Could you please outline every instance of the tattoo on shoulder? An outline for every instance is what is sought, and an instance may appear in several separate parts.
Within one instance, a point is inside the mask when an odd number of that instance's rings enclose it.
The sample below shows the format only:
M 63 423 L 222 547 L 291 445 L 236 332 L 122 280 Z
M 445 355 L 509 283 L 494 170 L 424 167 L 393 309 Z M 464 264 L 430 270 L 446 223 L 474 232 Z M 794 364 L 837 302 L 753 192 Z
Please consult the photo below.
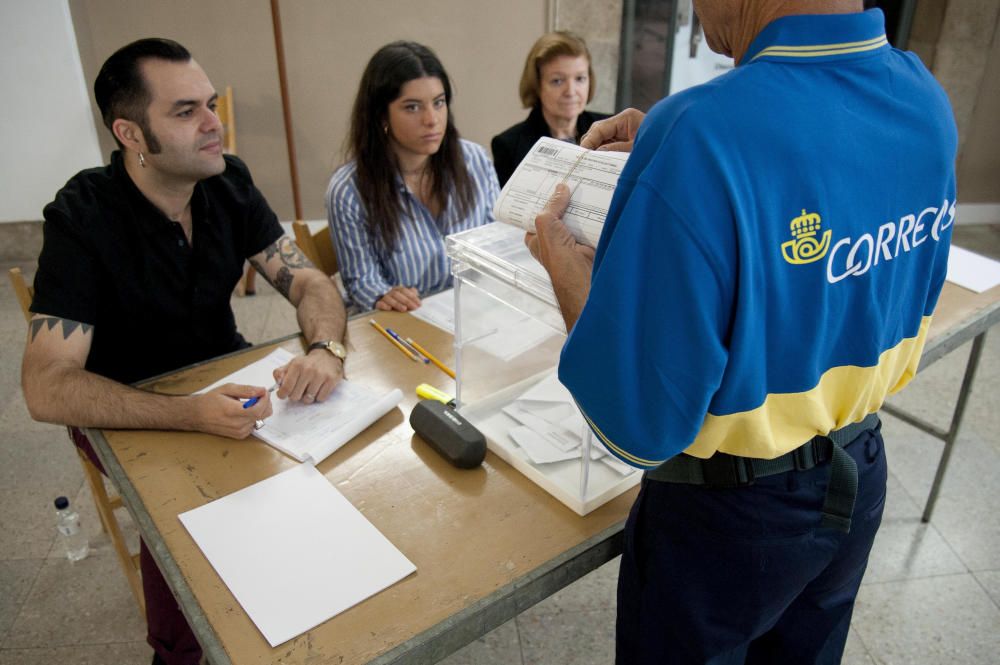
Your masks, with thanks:
M 41 330 L 44 327 L 51 331 L 57 326 L 62 326 L 62 332 L 64 340 L 69 338 L 72 333 L 79 329 L 85 334 L 89 333 L 93 329 L 93 325 L 58 317 L 40 316 L 33 318 L 30 322 L 30 340 L 33 341 Z
M 282 266 L 278 271 L 278 272 L 273 283 L 274 288 L 280 292 L 284 297 L 288 298 L 293 280 L 294 276 L 287 266 Z

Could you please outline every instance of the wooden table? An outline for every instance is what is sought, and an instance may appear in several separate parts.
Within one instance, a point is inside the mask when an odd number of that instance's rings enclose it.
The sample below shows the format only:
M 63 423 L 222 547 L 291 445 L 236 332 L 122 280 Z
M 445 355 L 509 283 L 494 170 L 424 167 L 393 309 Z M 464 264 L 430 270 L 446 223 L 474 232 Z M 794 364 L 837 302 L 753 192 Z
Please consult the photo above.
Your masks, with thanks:
M 416 565 L 417 573 L 276 649 L 269 646 L 189 535 L 176 516 L 289 468 L 297 463 L 257 440 L 236 441 L 205 434 L 149 431 L 90 431 L 93 443 L 213 665 L 255 663 L 358 663 L 435 662 L 621 553 L 620 530 L 637 490 L 630 490 L 582 519 L 490 452 L 480 469 L 456 470 L 414 435 L 406 420 L 416 399 L 415 386 L 425 381 L 453 394 L 453 381 L 435 367 L 414 363 L 396 350 L 369 325 L 367 316 L 349 323 L 347 375 L 379 392 L 398 386 L 404 392 L 403 404 L 317 466 L 330 482 Z M 274 346 L 264 345 L 180 371 L 148 384 L 155 391 L 180 394 L 192 392 L 267 354 Z M 374 318 L 415 339 L 445 363 L 453 358 L 451 336 L 407 314 L 381 313 Z M 281 344 L 296 351 L 302 350 L 298 336 Z
M 400 386 L 405 396 L 401 405 L 318 466 L 319 470 L 418 567 L 415 574 L 278 648 L 271 649 L 177 519 L 177 515 L 290 468 L 295 462 L 257 440 L 235 441 L 204 434 L 142 431 L 90 431 L 91 440 L 213 664 L 317 663 L 425 663 L 439 660 L 621 553 L 622 526 L 637 490 L 630 491 L 583 518 L 576 515 L 490 452 L 481 468 L 465 472 L 451 467 L 416 436 L 405 420 L 416 399 L 414 387 L 424 381 L 453 394 L 453 382 L 432 366 L 417 365 L 396 351 L 368 325 L 366 316 L 350 322 L 347 375 L 379 391 Z M 986 330 L 1000 320 L 1000 287 L 979 295 L 946 283 L 925 350 L 922 367 L 926 367 L 968 341 L 975 340 L 952 425 L 947 436 L 935 489 L 947 465 Z M 273 345 L 266 345 L 176 372 L 148 384 L 157 391 L 182 394 L 202 387 L 269 352 Z M 379 312 L 374 318 L 417 340 L 445 363 L 453 359 L 452 337 L 409 315 Z M 278 341 L 296 352 L 302 348 L 297 336 Z M 905 414 L 906 419 L 926 429 L 933 426 Z M 934 489 L 925 516 L 933 505 Z

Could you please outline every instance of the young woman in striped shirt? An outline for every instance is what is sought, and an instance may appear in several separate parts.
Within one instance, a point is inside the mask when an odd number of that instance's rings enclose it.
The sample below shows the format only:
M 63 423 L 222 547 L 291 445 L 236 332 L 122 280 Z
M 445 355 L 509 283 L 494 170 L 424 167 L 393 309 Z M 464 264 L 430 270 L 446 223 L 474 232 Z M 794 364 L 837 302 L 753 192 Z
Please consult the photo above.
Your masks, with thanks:
M 420 307 L 420 297 L 451 286 L 450 264 L 444 249 L 444 236 L 494 221 L 491 209 L 500 190 L 493 166 L 482 146 L 460 139 L 450 111 L 452 92 L 448 76 L 434 52 L 420 44 L 399 41 L 383 46 L 370 60 L 363 75 L 353 110 L 347 150 L 348 161 L 335 172 L 326 191 L 326 207 L 343 280 L 350 304 L 359 311 L 371 309 L 409 311 Z

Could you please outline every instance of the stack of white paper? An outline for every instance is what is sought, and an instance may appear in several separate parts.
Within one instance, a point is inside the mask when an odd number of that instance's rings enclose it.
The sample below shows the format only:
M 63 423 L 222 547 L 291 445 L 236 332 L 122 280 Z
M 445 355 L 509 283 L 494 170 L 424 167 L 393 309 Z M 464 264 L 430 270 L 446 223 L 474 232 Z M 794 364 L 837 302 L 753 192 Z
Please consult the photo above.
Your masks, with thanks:
M 509 431 L 509 436 L 536 465 L 582 458 L 584 438 L 589 434 L 589 428 L 569 392 L 558 380 L 557 374 L 553 372 L 501 410 L 520 424 Z M 598 443 L 590 447 L 590 459 L 599 460 L 622 475 L 629 475 L 634 469 L 608 454 L 603 446 Z
M 272 647 L 282 644 L 384 589 L 415 571 L 416 567 L 373 526 L 312 465 L 303 464 L 178 516 L 206 557 Z

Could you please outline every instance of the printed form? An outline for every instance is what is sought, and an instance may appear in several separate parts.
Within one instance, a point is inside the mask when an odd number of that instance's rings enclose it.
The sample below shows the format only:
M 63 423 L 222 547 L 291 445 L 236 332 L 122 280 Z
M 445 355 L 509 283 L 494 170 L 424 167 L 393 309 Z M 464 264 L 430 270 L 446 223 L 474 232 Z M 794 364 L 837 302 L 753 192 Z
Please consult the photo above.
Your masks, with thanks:
M 543 136 L 532 148 L 504 187 L 494 207 L 494 215 L 496 219 L 534 232 L 534 221 L 559 183 L 565 183 L 571 190 L 571 199 L 563 221 L 580 244 L 596 247 L 605 221 L 618 180 L 628 158 L 628 153 L 589 150 L 567 142 Z
M 394 389 L 383 395 L 375 393 L 367 387 L 344 379 L 339 382 L 331 395 L 325 401 L 309 404 L 278 399 L 275 393 L 271 393 L 272 415 L 265 420 L 262 428 L 254 432 L 255 436 L 300 462 L 319 463 L 399 404 L 403 397 L 400 389 Z M 222 384 L 231 383 L 266 387 L 274 382 L 273 371 L 285 365 L 295 356 L 289 351 L 279 348 L 263 358 L 233 373 L 199 392 L 206 392 Z

